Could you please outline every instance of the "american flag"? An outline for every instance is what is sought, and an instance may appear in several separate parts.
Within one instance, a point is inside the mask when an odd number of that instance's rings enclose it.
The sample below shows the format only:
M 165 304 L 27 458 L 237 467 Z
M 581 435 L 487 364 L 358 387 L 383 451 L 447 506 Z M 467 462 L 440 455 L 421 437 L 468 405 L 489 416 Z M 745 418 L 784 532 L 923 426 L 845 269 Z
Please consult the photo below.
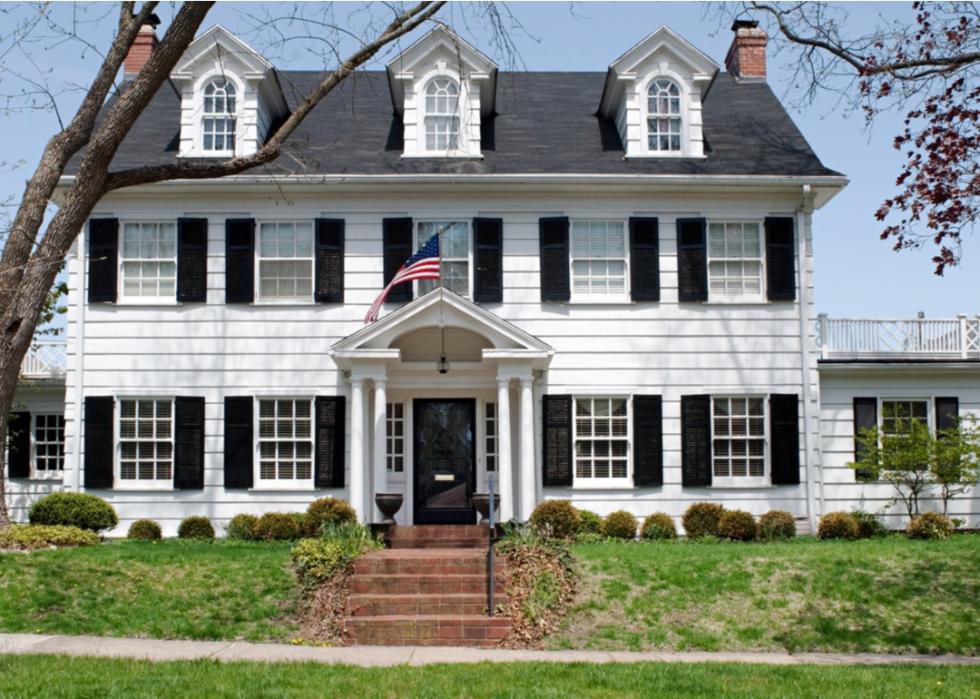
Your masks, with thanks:
M 440 280 L 440 270 L 439 234 L 437 233 L 430 238 L 399 270 L 373 303 L 364 320 L 365 324 L 371 323 L 377 320 L 381 309 L 391 289 L 398 284 L 415 280 Z

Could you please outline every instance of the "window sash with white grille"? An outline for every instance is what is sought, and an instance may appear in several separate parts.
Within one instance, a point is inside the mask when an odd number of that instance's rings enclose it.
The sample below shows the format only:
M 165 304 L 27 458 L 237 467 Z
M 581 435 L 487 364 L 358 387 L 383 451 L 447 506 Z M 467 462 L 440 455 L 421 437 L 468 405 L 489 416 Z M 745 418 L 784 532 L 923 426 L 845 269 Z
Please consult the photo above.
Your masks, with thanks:
M 890 436 L 908 435 L 912 429 L 912 422 L 917 421 L 929 426 L 929 401 L 925 399 L 881 399 L 881 428 L 882 434 Z
M 124 484 L 171 484 L 173 476 L 173 399 L 120 399 L 119 436 L 119 479 Z
M 386 469 L 388 473 L 404 473 L 405 451 L 405 417 L 404 404 L 400 402 L 386 403 Z
M 764 289 L 762 227 L 758 221 L 711 221 L 708 225 L 708 266 L 709 296 L 714 299 L 759 301 L 762 297 Z
M 485 467 L 487 472 L 491 472 L 496 471 L 497 461 L 497 418 L 496 403 L 488 401 L 485 405 L 484 425 L 485 429 Z
M 202 125 L 202 147 L 204 151 L 213 152 L 230 152 L 235 150 L 235 138 L 237 123 L 235 117 L 237 101 L 237 90 L 232 82 L 220 79 L 215 79 L 208 83 L 204 91 L 204 99 Z
M 765 398 L 757 396 L 712 397 L 713 485 L 723 485 L 727 482 L 742 485 L 763 482 L 766 476 L 766 417 Z
M 310 485 L 313 475 L 313 446 L 312 401 L 308 399 L 259 399 L 258 421 L 259 481 L 281 486 L 292 485 Z
M 570 256 L 572 299 L 625 300 L 628 293 L 628 263 L 624 222 L 620 220 L 572 220 L 571 225 L 571 252 Z
M 259 226 L 259 237 L 257 249 L 257 258 L 259 286 L 258 296 L 260 300 L 283 301 L 313 301 L 314 250 L 312 222 L 262 222 Z
M 175 300 L 176 296 L 177 238 L 176 222 L 122 222 L 120 253 L 121 295 L 122 299 L 137 299 L 143 301 L 157 299 Z
M 470 273 L 472 248 L 470 238 L 469 222 L 465 221 L 419 221 L 417 228 L 417 247 L 421 247 L 435 234 L 439 234 L 440 264 L 441 280 L 421 280 L 417 282 L 418 294 L 422 295 L 439 286 L 446 288 L 466 298 L 471 298 L 471 277 Z
M 425 90 L 425 149 L 432 152 L 457 150 L 459 146 L 459 87 L 454 80 L 444 77 L 438 77 L 429 82 Z
M 41 477 L 62 472 L 64 468 L 65 447 L 64 442 L 65 419 L 62 413 L 36 413 L 32 415 L 33 421 L 33 437 L 34 455 L 33 464 L 36 474 Z
M 681 101 L 679 89 L 671 80 L 655 80 L 650 86 L 648 92 L 647 107 L 648 147 L 649 151 L 668 152 L 678 152 L 682 150 L 682 132 Z
M 621 485 L 628 481 L 630 476 L 629 459 L 629 404 L 625 397 L 575 397 L 574 443 L 575 447 L 575 481 L 592 486 L 611 485 Z

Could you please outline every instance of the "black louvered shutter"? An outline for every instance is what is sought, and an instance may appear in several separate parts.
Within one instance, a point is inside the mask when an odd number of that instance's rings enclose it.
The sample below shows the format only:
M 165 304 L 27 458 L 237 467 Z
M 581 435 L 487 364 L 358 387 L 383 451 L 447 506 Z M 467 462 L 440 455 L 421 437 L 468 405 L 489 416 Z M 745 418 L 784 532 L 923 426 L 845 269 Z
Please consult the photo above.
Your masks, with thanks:
M 688 395 L 681 397 L 682 460 L 682 486 L 710 486 L 712 482 L 711 455 L 712 451 L 710 416 L 710 395 Z
M 84 483 L 86 489 L 107 489 L 113 487 L 113 460 L 115 444 L 114 435 L 114 399 L 110 396 L 90 396 L 85 398 L 84 433 Z
M 794 273 L 794 220 L 790 217 L 771 217 L 765 219 L 767 298 L 773 301 L 793 301 L 796 297 L 796 287 Z
M 877 427 L 877 397 L 854 397 L 853 402 L 854 459 L 858 463 L 864 455 L 864 448 L 859 439 L 859 435 L 862 430 L 869 430 Z M 873 479 L 872 470 L 862 468 L 858 468 L 855 473 L 856 478 L 859 482 Z
M 204 489 L 204 445 L 205 423 L 205 399 L 201 397 L 187 397 L 177 396 L 175 402 L 174 486 L 177 489 L 196 490 Z
M 572 476 L 573 459 L 572 436 L 573 403 L 572 395 L 562 395 L 552 394 L 542 396 L 543 428 L 543 478 L 542 482 L 544 486 L 571 486 L 573 481 Z
M 226 286 L 225 295 L 226 303 L 253 303 L 254 297 L 255 219 L 227 219 L 226 224 L 226 255 L 225 259 L 226 271 L 225 282 Z
M 663 486 L 662 410 L 662 398 L 658 395 L 634 395 L 633 400 L 633 416 L 634 420 L 633 435 L 633 478 L 635 486 Z
M 30 412 L 20 411 L 11 414 L 8 423 L 8 474 L 10 478 L 30 478 L 30 472 L 31 416 Z
M 629 219 L 630 239 L 630 259 L 631 297 L 633 301 L 660 301 L 659 230 L 658 219 L 654 217 L 634 217 Z
M 569 243 L 569 219 L 565 217 L 549 217 L 539 219 L 539 233 L 541 300 L 547 302 L 566 302 L 570 300 Z
M 769 399 L 770 421 L 771 467 L 771 483 L 779 485 L 799 484 L 800 457 L 799 450 L 799 397 L 795 394 L 772 394 Z
M 341 219 L 316 219 L 316 272 L 315 301 L 319 303 L 344 303 L 345 220 Z
M 178 223 L 177 288 L 177 300 L 181 302 L 206 302 L 207 268 L 207 242 L 208 220 L 204 218 L 179 218 Z
M 345 396 L 320 396 L 315 399 L 316 443 L 315 488 L 342 488 L 345 484 Z
M 708 301 L 706 238 L 706 220 L 702 218 L 682 219 L 676 221 L 677 234 L 678 298 L 680 302 Z
M 937 432 L 944 430 L 955 429 L 958 425 L 959 402 L 957 397 L 935 397 L 936 425 Z
M 115 302 L 117 298 L 117 273 L 119 226 L 118 219 L 90 219 L 89 226 L 88 288 L 88 299 L 89 303 L 102 302 Z
M 413 254 L 412 243 L 413 222 L 411 218 L 385 218 L 383 222 L 383 250 L 384 286 L 388 284 L 399 270 Z M 413 286 L 412 282 L 405 282 L 392 288 L 388 295 L 387 300 L 395 302 L 403 302 L 412 300 Z
M 224 403 L 224 484 L 226 489 L 243 489 L 252 488 L 253 482 L 253 397 L 226 397 Z
M 475 266 L 474 289 L 474 300 L 479 303 L 502 303 L 503 289 L 502 259 L 503 255 L 503 219 L 485 218 L 476 218 L 473 223 L 474 227 L 474 262 Z

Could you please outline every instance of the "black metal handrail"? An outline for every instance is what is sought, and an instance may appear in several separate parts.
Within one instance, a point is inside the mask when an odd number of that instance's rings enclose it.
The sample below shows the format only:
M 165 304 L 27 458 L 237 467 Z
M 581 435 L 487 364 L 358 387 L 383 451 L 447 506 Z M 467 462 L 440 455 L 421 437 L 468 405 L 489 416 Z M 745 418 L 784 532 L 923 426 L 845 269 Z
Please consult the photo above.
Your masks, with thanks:
M 495 529 L 494 512 L 495 508 L 494 487 L 494 472 L 490 471 L 488 474 L 488 552 L 487 556 L 488 586 L 488 616 L 493 618 L 495 606 L 495 584 L 494 561 L 494 533 Z

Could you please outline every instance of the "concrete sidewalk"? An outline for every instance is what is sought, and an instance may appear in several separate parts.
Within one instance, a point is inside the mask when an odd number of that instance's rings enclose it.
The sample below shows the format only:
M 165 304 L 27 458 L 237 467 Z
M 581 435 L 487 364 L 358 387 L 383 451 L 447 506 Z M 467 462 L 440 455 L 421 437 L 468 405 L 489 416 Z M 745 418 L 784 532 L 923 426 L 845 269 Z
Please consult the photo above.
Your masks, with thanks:
M 980 665 L 980 657 L 944 655 L 938 656 L 910 655 L 820 653 L 710 652 L 636 652 L 568 650 L 544 651 L 447 647 L 381 647 L 377 646 L 319 647 L 241 642 L 168 640 L 23 634 L 0 634 L 0 654 L 61 654 L 78 656 L 141 659 L 157 661 L 207 659 L 219 661 L 296 662 L 312 662 L 353 665 L 365 667 L 491 662 L 629 663 L 642 662 L 677 663 L 725 662 L 784 665 L 814 664 L 819 665 L 890 665 L 907 664 L 930 665 Z

